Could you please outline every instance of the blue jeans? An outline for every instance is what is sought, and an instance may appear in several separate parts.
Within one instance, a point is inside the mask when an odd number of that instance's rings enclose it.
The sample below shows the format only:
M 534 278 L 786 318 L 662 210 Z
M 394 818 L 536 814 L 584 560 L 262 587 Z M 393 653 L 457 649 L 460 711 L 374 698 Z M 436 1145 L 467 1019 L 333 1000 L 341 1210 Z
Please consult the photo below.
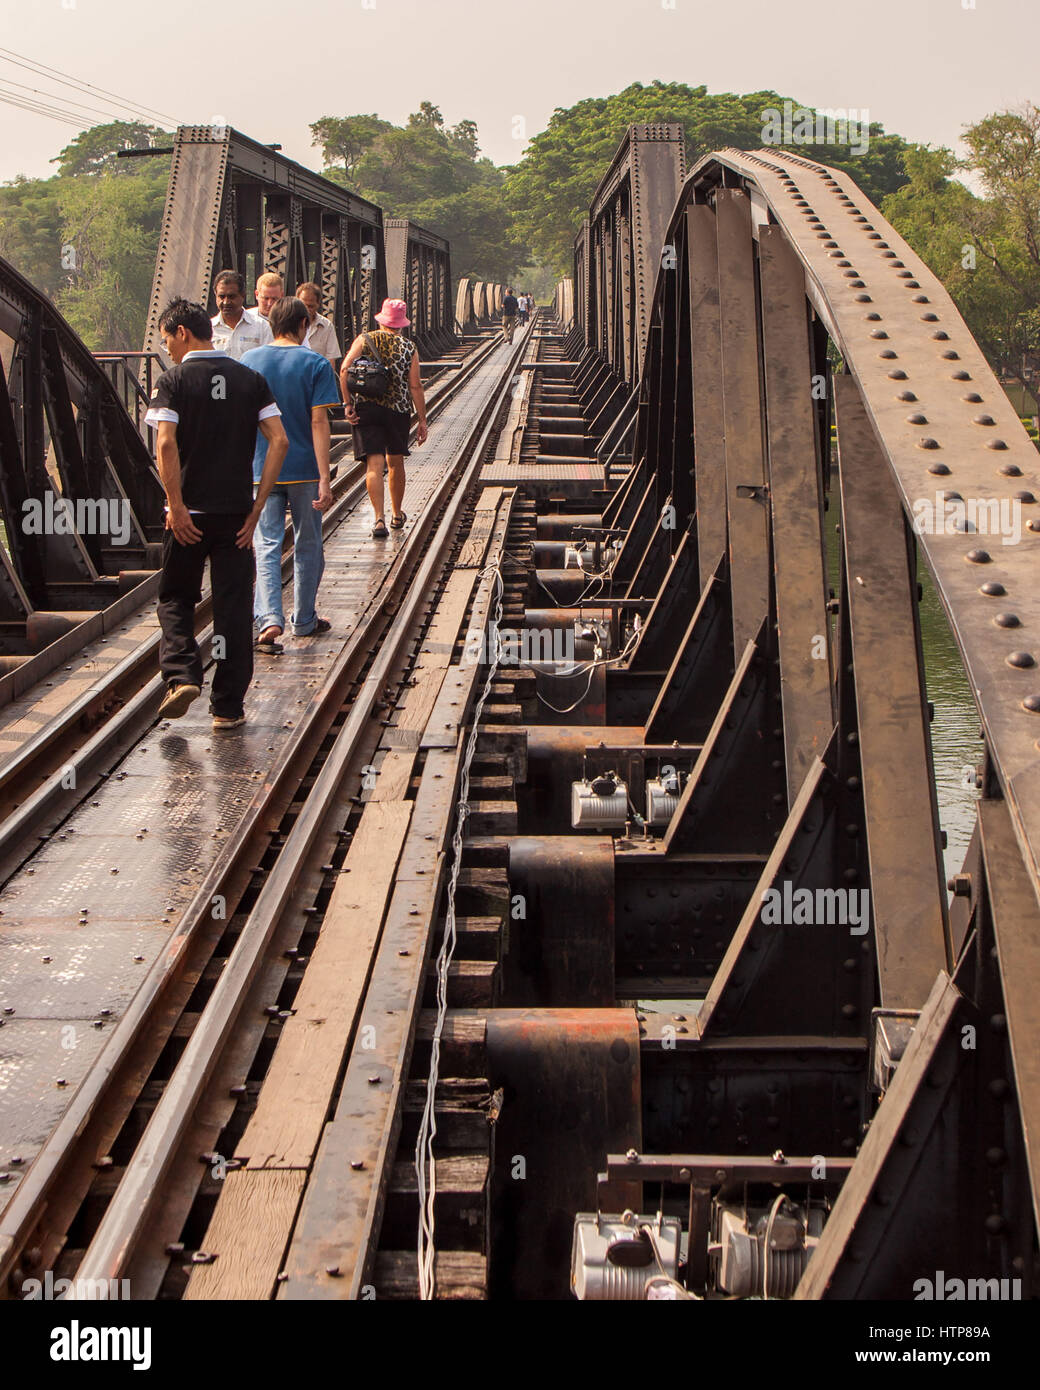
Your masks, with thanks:
M 319 483 L 315 481 L 275 486 L 266 502 L 254 533 L 253 543 L 256 561 L 256 581 L 254 601 L 254 618 L 259 632 L 272 626 L 286 629 L 282 601 L 281 558 L 288 504 L 294 533 L 294 611 L 292 617 L 293 635 L 305 636 L 313 631 L 316 622 L 315 599 L 324 567 L 322 536 L 322 514 L 311 506 L 318 496 Z

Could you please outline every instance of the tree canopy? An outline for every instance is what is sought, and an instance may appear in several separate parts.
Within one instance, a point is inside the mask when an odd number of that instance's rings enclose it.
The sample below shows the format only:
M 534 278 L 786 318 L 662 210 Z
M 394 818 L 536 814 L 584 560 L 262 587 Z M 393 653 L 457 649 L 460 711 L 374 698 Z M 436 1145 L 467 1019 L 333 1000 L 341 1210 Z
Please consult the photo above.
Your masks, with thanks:
M 683 125 L 688 169 L 703 156 L 721 148 L 756 149 L 762 145 L 767 110 L 783 110 L 785 99 L 772 90 L 747 94 L 709 93 L 706 87 L 656 81 L 651 84 L 634 83 L 614 96 L 586 99 L 568 108 L 556 108 L 546 129 L 531 139 L 520 162 L 509 171 L 506 187 L 519 232 L 527 238 L 538 259 L 554 266 L 560 275 L 570 274 L 573 237 L 629 124 L 678 122 Z M 816 159 L 847 171 L 874 201 L 903 184 L 902 153 L 907 144 L 900 136 L 886 135 L 880 125 L 871 122 L 868 149 L 858 156 L 849 145 L 791 144 L 787 146 L 806 158 Z
M 451 240 L 453 274 L 457 277 L 469 274 L 492 280 L 508 279 L 530 259 L 529 248 L 515 227 L 513 215 L 504 194 L 505 174 L 488 159 L 480 157 L 477 123 L 467 119 L 447 128 L 440 108 L 425 100 L 400 128 L 375 116 L 325 117 L 311 125 L 313 141 L 322 148 L 326 175 L 381 206 L 387 215 L 410 218 L 430 231 Z
M 1040 109 L 1028 104 L 1022 111 L 994 114 L 967 128 L 963 137 L 969 156 L 960 162 L 949 149 L 908 148 L 903 157 L 909 182 L 884 200 L 881 210 L 943 282 L 993 366 L 1035 391 L 1040 361 Z M 968 170 L 976 175 L 985 195 L 979 198 L 953 176 Z
M 165 145 L 171 137 L 157 127 L 135 122 L 112 122 L 80 132 L 53 160 L 59 171 L 49 179 L 16 179 L 0 188 L 0 254 L 52 299 L 89 347 L 138 349 L 142 343 L 170 166 L 168 155 L 120 159 L 118 150 Z

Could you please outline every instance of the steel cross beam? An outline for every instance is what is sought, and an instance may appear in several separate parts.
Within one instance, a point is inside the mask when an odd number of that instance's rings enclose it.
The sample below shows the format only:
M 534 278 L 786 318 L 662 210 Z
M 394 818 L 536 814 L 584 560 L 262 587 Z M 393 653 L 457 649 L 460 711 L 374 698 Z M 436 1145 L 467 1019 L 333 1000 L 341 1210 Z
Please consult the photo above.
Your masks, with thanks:
M 145 350 L 162 351 L 157 318 L 170 299 L 182 295 L 215 310 L 212 294 L 213 278 L 222 269 L 235 269 L 246 277 L 248 294 L 260 273 L 270 269 L 282 275 L 289 293 L 304 279 L 320 284 L 323 312 L 333 321 L 340 343 L 347 343 L 359 332 L 372 326 L 372 316 L 387 293 L 382 209 L 233 129 L 219 126 L 181 126 L 176 134 L 146 332 Z

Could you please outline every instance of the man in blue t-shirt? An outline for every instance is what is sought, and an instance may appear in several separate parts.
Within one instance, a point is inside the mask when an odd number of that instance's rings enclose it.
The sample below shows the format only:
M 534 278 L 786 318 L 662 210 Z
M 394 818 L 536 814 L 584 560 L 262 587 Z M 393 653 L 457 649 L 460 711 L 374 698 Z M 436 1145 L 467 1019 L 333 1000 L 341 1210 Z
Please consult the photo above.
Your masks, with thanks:
M 327 360 L 301 345 L 311 322 L 305 304 L 293 296 L 277 300 L 268 317 L 274 342 L 243 354 L 242 363 L 264 376 L 279 407 L 290 446 L 277 481 L 263 509 L 253 537 L 257 571 L 254 608 L 258 650 L 272 654 L 282 650 L 277 641 L 286 628 L 282 602 L 281 557 L 288 506 L 294 531 L 294 591 L 293 634 L 302 637 L 329 631 L 330 623 L 316 615 L 315 601 L 324 566 L 321 515 L 331 506 L 329 409 L 341 404 L 335 376 Z M 266 454 L 266 440 L 258 438 L 253 464 L 254 480 L 260 481 Z

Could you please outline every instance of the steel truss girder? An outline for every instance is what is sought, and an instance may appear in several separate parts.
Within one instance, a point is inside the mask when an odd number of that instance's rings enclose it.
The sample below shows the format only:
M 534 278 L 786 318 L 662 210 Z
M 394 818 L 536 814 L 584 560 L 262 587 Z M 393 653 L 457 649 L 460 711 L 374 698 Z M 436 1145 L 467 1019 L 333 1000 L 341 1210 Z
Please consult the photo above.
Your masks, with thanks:
M 6 621 L 20 621 L 34 609 L 73 607 L 69 597 L 57 604 L 52 585 L 73 584 L 81 594 L 121 568 L 142 569 L 147 544 L 160 536 L 162 492 L 151 458 L 106 372 L 51 303 L 6 262 L 0 260 L 0 502 L 8 544 L 0 580 L 0 601 Z M 90 522 L 79 530 L 51 529 L 43 536 L 35 533 L 25 504 L 36 503 L 46 510 L 64 498 L 77 516 L 99 518 L 103 508 L 110 522 L 114 506 L 129 525 L 129 538 L 117 545 L 113 534 Z
M 321 290 L 323 312 L 332 320 L 341 344 L 349 343 L 356 333 L 372 326 L 372 316 L 387 293 L 382 211 L 378 207 L 235 130 L 217 126 L 181 126 L 176 134 L 146 333 L 145 350 L 162 351 L 157 319 L 170 299 L 182 295 L 215 310 L 212 289 L 214 276 L 222 269 L 234 269 L 247 276 L 247 295 L 257 275 L 268 269 L 280 273 L 290 294 L 302 280 L 315 280 Z
M 384 225 L 389 297 L 402 299 L 408 306 L 411 323 L 410 335 L 417 342 L 421 356 L 434 357 L 453 346 L 456 341 L 454 327 L 456 309 L 451 300 L 450 248 L 447 240 L 427 231 L 410 220 L 389 218 Z

